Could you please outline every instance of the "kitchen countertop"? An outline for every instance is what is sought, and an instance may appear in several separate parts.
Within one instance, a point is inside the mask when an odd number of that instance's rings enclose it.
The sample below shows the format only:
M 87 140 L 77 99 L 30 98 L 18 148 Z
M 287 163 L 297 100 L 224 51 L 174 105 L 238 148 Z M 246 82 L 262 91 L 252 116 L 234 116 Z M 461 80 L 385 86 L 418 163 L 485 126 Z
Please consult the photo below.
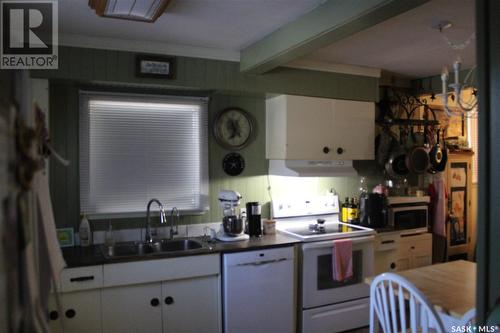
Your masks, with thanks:
M 68 268 L 106 264 L 156 259 L 171 258 L 194 255 L 201 255 L 219 253 L 227 253 L 261 249 L 266 248 L 278 247 L 300 243 L 300 240 L 295 239 L 279 233 L 275 235 L 265 235 L 260 238 L 251 238 L 250 240 L 235 242 L 231 242 L 209 241 L 211 242 L 201 241 L 209 247 L 206 248 L 183 251 L 169 252 L 143 256 L 115 258 L 109 259 L 102 254 L 100 245 L 94 245 L 90 247 L 82 247 L 78 246 L 65 248 L 61 249 Z M 192 237 L 195 239 L 202 240 L 202 237 Z

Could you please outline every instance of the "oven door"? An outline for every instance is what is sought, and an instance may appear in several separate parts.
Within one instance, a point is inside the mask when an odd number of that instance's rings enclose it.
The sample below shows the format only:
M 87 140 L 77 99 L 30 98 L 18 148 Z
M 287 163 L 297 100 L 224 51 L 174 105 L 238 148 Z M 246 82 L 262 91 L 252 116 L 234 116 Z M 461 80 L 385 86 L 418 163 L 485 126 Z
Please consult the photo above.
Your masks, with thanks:
M 389 225 L 398 230 L 406 230 L 410 229 L 415 230 L 427 231 L 428 225 L 428 205 L 423 205 L 421 206 L 411 206 L 389 207 Z
M 337 282 L 333 280 L 332 273 L 332 252 L 333 240 L 319 242 L 303 243 L 302 248 L 302 308 L 304 309 L 352 300 L 369 296 L 369 285 L 364 283 L 364 279 L 373 274 L 374 252 L 373 248 L 374 236 L 352 238 L 353 279 L 346 282 Z

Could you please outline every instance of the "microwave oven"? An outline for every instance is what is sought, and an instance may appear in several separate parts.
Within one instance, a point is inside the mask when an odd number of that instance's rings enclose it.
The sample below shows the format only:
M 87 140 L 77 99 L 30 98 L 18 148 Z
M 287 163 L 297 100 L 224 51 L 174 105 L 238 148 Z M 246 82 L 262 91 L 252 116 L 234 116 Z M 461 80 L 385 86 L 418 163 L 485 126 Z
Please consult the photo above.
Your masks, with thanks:
M 429 224 L 429 209 L 430 197 L 428 196 L 412 197 L 406 196 L 408 197 L 387 197 L 388 226 L 389 226 L 395 230 L 407 230 L 412 233 L 427 232 Z

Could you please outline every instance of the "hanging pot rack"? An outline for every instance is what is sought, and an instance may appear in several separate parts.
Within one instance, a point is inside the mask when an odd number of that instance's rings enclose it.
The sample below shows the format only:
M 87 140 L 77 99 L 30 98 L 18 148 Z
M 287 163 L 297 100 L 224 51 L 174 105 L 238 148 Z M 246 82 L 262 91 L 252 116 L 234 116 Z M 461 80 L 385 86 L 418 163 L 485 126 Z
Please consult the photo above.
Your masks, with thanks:
M 389 87 L 385 87 L 384 92 L 384 96 L 377 105 L 379 109 L 379 114 L 376 120 L 378 125 L 387 127 L 396 126 L 431 126 L 438 127 L 440 124 L 436 117 L 436 110 L 429 106 L 426 99 L 421 99 L 410 94 L 402 90 L 397 90 Z M 424 119 L 418 118 L 420 112 L 417 112 L 423 108 Z M 429 115 L 432 115 L 432 119 L 429 119 Z

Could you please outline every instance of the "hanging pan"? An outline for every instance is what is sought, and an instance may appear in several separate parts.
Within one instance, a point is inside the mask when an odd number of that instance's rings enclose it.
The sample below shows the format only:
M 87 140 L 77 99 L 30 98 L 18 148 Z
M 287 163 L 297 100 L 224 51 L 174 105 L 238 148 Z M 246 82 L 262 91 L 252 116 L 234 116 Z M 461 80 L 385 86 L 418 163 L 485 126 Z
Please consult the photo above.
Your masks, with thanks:
M 424 173 L 428 170 L 429 166 L 429 157 L 428 150 L 424 146 L 420 146 L 418 143 L 412 128 L 411 134 L 412 136 L 412 140 L 414 144 L 413 148 L 407 153 L 405 162 L 407 167 L 412 173 L 416 174 L 420 174 Z
M 405 162 L 406 158 L 406 150 L 404 149 L 403 136 L 404 136 L 403 132 L 400 127 L 399 140 L 399 144 L 395 145 L 392 150 L 388 160 L 385 165 L 385 169 L 387 174 L 390 178 L 399 178 L 408 174 L 409 170 L 407 167 Z
M 442 137 L 442 155 L 441 160 L 437 166 L 435 167 L 436 171 L 441 172 L 442 172 L 445 170 L 448 158 L 448 151 L 444 137 L 444 129 L 442 132 L 443 136 Z M 438 141 L 439 139 L 439 130 L 438 132 Z
M 441 163 L 443 156 L 443 151 L 440 144 L 440 129 L 438 129 L 437 132 L 437 139 L 430 152 L 429 153 L 429 157 L 431 166 L 433 169 L 437 168 L 440 163 Z

